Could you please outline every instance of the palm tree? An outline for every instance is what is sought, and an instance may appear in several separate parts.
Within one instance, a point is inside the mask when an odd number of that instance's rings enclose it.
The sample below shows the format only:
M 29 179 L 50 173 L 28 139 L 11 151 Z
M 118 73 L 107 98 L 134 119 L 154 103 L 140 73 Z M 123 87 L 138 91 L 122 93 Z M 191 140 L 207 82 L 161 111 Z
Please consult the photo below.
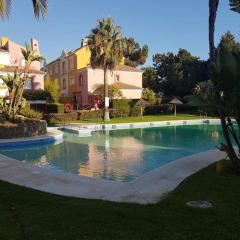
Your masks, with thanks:
M 230 9 L 233 11 L 238 12 L 236 13 L 240 13 L 240 0 L 229 0 L 230 5 Z
M 44 18 L 46 16 L 47 12 L 47 0 L 32 0 L 33 8 L 35 17 L 38 19 L 39 19 L 41 15 Z M 9 16 L 11 8 L 12 2 L 12 0 L 0 0 L 0 17 L 4 19 L 5 18 Z
M 215 46 L 214 42 L 215 26 L 216 19 L 217 13 L 219 2 L 219 0 L 209 0 L 209 40 L 210 56 L 210 60 L 211 62 L 214 61 L 215 57 Z
M 20 104 L 22 100 L 23 91 L 24 91 L 26 81 L 31 80 L 30 76 L 29 78 L 29 73 L 30 67 L 33 62 L 40 62 L 44 60 L 45 60 L 42 56 L 38 55 L 37 51 L 32 49 L 32 48 L 29 44 L 25 43 L 25 48 L 23 48 L 21 49 L 23 57 L 24 57 L 25 63 L 24 72 L 22 77 L 21 78 L 19 93 L 17 101 L 17 104 Z
M 122 32 L 120 26 L 115 26 L 112 18 L 103 19 L 99 20 L 96 28 L 92 29 L 90 34 L 88 37 L 88 46 L 91 52 L 91 57 L 90 61 L 93 68 L 99 68 L 103 69 L 104 73 L 104 121 L 110 121 L 109 114 L 109 106 L 108 101 L 109 103 L 108 92 L 108 72 L 112 72 L 120 63 L 123 57 L 125 46 L 125 42 L 122 36 Z
M 2 79 L 6 85 L 8 89 L 9 93 L 9 100 L 8 109 L 6 113 L 6 117 L 9 119 L 13 118 L 14 119 L 19 112 L 23 106 L 23 99 L 22 97 L 25 86 L 26 81 L 31 80 L 31 77 L 29 76 L 29 72 L 31 64 L 36 61 L 40 62 L 41 61 L 45 59 L 43 57 L 38 55 L 36 51 L 31 48 L 30 45 L 26 44 L 24 49 L 22 49 L 22 53 L 24 57 L 25 61 L 25 65 L 24 72 L 23 74 L 19 73 L 18 69 L 17 68 L 13 76 L 9 74 L 6 76 L 1 76 L 0 74 L 0 79 Z

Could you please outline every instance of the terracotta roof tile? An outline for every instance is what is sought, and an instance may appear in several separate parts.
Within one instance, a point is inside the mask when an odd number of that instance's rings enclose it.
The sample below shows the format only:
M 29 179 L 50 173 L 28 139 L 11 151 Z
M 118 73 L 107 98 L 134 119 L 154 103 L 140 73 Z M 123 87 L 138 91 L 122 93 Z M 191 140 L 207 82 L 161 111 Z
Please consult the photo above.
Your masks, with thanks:
M 125 65 L 119 65 L 116 69 L 116 70 L 121 71 L 136 72 L 143 72 L 143 70 L 136 68 Z
M 8 50 L 1 48 L 0 47 L 0 52 L 10 52 Z
M 24 71 L 24 67 L 11 66 L 5 65 L 0 65 L 0 72 L 15 72 L 17 70 L 21 73 L 25 72 Z M 34 74 L 43 74 L 45 73 L 41 71 L 34 68 L 31 68 L 29 72 L 29 73 Z
M 120 89 L 133 89 L 140 90 L 143 88 L 132 85 L 121 82 L 117 82 L 113 84 L 115 86 Z

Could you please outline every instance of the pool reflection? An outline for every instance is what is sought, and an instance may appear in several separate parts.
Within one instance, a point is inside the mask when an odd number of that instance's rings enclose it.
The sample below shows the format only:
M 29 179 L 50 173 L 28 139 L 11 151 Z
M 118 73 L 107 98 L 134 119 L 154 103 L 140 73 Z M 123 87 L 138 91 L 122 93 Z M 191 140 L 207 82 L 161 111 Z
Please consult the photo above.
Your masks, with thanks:
M 24 161 L 31 162 L 39 166 L 51 169 L 69 172 L 83 176 L 123 181 L 130 181 L 155 168 L 163 165 L 176 159 L 190 155 L 199 152 L 215 148 L 223 139 L 220 126 L 208 125 L 201 125 L 197 126 L 186 126 L 155 128 L 119 130 L 109 131 L 103 131 L 95 132 L 92 137 L 80 138 L 78 136 L 70 134 L 65 134 L 64 141 L 56 145 L 34 146 L 32 148 L 16 149 L 5 149 L 0 150 L 1 153 L 13 158 Z

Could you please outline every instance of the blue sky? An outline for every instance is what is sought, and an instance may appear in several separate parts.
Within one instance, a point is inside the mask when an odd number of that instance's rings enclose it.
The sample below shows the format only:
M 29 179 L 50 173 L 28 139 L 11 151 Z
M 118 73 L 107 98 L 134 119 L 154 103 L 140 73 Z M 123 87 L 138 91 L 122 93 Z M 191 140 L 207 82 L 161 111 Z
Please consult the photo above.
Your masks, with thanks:
M 158 52 L 162 53 L 170 51 L 176 52 L 180 48 L 186 48 L 194 55 L 198 56 L 203 59 L 208 58 L 208 0 L 124 0 L 120 1 L 112 0 L 93 0 L 89 1 L 77 0 L 49 0 L 49 12 L 45 21 L 38 21 L 34 19 L 30 0 L 13 0 L 12 12 L 10 18 L 4 21 L 0 21 L 0 36 L 4 35 L 10 38 L 14 41 L 22 44 L 33 36 L 39 40 L 42 54 L 49 62 L 60 55 L 62 49 L 71 50 L 79 47 L 82 38 L 88 34 L 91 28 L 95 26 L 98 19 L 109 16 L 113 17 L 116 23 L 121 26 L 125 36 L 133 37 L 141 44 L 148 44 L 150 48 L 149 58 L 146 65 L 151 65 L 152 61 L 152 55 Z M 229 10 L 228 4 L 228 0 L 220 0 L 220 4 L 216 28 L 216 41 L 218 41 L 221 35 L 229 29 L 239 40 L 240 26 L 240 14 L 236 14 Z

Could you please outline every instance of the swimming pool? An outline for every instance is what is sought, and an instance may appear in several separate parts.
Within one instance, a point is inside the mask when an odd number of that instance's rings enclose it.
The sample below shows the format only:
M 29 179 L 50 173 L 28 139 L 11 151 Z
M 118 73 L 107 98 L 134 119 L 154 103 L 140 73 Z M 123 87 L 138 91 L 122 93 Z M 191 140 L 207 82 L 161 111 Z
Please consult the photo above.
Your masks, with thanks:
M 38 145 L 15 148 L 0 148 L 0 153 L 12 158 L 22 161 L 30 162 L 36 165 L 56 171 L 62 171 L 84 176 L 126 182 L 133 180 L 147 172 L 180 158 L 201 152 L 216 148 L 223 139 L 220 125 L 201 124 L 203 125 L 181 126 L 174 126 L 154 128 L 133 129 L 104 131 L 97 131 L 90 137 L 81 138 L 73 134 L 64 134 L 64 141 L 58 144 L 42 145 Z

